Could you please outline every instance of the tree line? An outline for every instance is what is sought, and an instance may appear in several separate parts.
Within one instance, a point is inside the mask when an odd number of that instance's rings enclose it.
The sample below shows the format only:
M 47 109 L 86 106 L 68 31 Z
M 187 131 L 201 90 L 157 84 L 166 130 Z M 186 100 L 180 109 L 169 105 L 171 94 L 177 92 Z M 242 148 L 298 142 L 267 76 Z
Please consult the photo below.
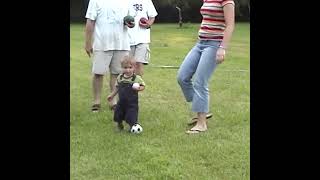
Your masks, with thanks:
M 182 21 L 185 22 L 200 22 L 201 20 L 200 8 L 202 5 L 202 0 L 152 0 L 159 14 L 156 19 L 157 22 L 179 22 L 179 8 L 181 11 Z M 234 0 L 235 4 L 235 11 L 236 21 L 249 21 L 250 19 L 250 0 Z
M 202 4 L 202 0 L 152 0 L 158 13 L 156 20 L 156 22 L 164 23 L 169 22 L 173 23 L 174 22 L 178 23 L 180 20 L 184 23 L 191 22 L 200 22 L 201 20 L 200 8 Z M 84 18 L 89 1 L 90 0 L 70 0 L 70 22 L 85 22 L 85 18 Z M 250 21 L 250 0 L 235 0 L 235 11 L 236 21 Z M 181 18 L 183 19 L 179 19 L 179 11 L 180 9 Z

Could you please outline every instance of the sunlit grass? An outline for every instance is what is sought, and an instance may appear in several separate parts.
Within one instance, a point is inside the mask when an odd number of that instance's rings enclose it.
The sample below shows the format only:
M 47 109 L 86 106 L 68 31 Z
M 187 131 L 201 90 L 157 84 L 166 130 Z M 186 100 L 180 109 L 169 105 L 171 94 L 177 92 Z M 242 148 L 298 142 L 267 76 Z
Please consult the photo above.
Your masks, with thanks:
M 71 179 L 77 180 L 136 179 L 214 179 L 219 180 L 224 179 L 245 180 L 250 179 L 249 157 L 250 117 L 250 70 L 249 61 L 250 48 L 249 23 L 241 23 L 237 25 L 227 53 L 226 61 L 219 66 L 210 80 L 210 111 L 215 115 L 209 122 L 209 130 L 205 133 L 197 135 L 185 135 L 186 124 L 190 117 L 190 106 L 185 102 L 176 80 L 177 69 L 167 69 L 155 68 L 155 65 L 166 65 L 179 66 L 185 56 L 192 47 L 196 41 L 199 24 L 184 24 L 184 28 L 179 29 L 177 24 L 155 24 L 152 28 L 151 58 L 150 65 L 145 67 L 145 73 L 143 77 L 147 85 L 145 91 L 140 93 L 140 105 L 139 119 L 145 131 L 138 136 L 123 132 L 117 132 L 112 121 L 113 115 L 108 109 L 106 103 L 102 103 L 102 112 L 92 114 L 90 108 L 92 99 L 91 78 L 91 61 L 87 56 L 84 50 L 84 25 L 70 25 L 70 98 L 71 103 L 70 112 L 70 165 Z M 106 99 L 108 88 L 105 82 L 103 98 Z M 104 82 L 109 79 L 108 75 Z

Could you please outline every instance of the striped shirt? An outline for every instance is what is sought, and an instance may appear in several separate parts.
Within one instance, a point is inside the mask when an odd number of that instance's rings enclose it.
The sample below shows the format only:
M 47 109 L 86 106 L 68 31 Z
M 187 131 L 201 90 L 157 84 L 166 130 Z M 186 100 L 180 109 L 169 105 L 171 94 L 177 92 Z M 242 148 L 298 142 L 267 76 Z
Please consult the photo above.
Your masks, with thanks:
M 222 41 L 224 33 L 225 27 L 226 27 L 225 22 L 223 8 L 226 4 L 231 4 L 235 5 L 233 0 L 203 0 L 203 4 L 201 8 L 200 7 L 200 12 L 202 16 L 202 22 L 199 30 L 198 37 L 201 40 L 211 40 Z

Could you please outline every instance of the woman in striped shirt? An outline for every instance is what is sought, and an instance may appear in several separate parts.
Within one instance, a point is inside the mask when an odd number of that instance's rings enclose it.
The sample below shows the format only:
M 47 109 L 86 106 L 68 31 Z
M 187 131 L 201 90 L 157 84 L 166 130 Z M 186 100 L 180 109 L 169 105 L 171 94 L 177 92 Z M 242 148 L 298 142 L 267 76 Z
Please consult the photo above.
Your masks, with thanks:
M 198 41 L 186 56 L 179 69 L 177 79 L 187 102 L 192 102 L 192 111 L 197 114 L 195 126 L 185 133 L 191 134 L 207 131 L 207 123 L 206 116 L 209 111 L 209 95 L 208 82 L 217 65 L 223 62 L 226 51 L 234 29 L 234 0 L 203 0 L 203 4 L 200 10 L 202 16 L 202 20 L 198 35 Z

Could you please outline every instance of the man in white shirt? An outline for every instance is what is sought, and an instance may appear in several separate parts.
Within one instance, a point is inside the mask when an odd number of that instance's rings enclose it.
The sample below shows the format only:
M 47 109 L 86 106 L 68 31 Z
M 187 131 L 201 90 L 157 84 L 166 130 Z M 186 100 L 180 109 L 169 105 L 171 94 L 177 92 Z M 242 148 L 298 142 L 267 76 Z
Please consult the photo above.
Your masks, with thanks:
M 92 107 L 92 111 L 95 112 L 99 111 L 101 106 L 101 94 L 104 74 L 110 72 L 110 92 L 112 92 L 115 87 L 116 78 L 121 72 L 121 66 L 120 62 L 123 58 L 125 56 L 129 55 L 130 49 L 128 31 L 128 27 L 124 25 L 123 19 L 129 12 L 129 0 L 120 0 L 116 1 L 112 0 L 90 0 L 85 17 L 87 18 L 85 30 L 85 50 L 90 58 L 92 54 L 92 58 L 93 66 L 92 64 L 93 82 L 93 93 L 94 99 Z M 109 104 L 111 108 L 115 107 L 116 101 L 115 100 Z
M 143 74 L 143 65 L 149 63 L 150 55 L 150 50 L 149 46 L 150 42 L 150 28 L 151 26 L 154 22 L 155 18 L 158 14 L 153 4 L 152 0 L 131 0 L 130 2 L 131 6 L 129 7 L 130 13 L 135 19 L 135 22 L 136 26 L 128 30 L 130 39 L 130 49 L 131 47 L 130 55 L 134 57 L 137 62 L 136 70 L 136 74 L 140 75 L 141 77 Z M 141 18 L 146 18 L 147 20 L 146 22 L 142 23 L 140 21 Z

